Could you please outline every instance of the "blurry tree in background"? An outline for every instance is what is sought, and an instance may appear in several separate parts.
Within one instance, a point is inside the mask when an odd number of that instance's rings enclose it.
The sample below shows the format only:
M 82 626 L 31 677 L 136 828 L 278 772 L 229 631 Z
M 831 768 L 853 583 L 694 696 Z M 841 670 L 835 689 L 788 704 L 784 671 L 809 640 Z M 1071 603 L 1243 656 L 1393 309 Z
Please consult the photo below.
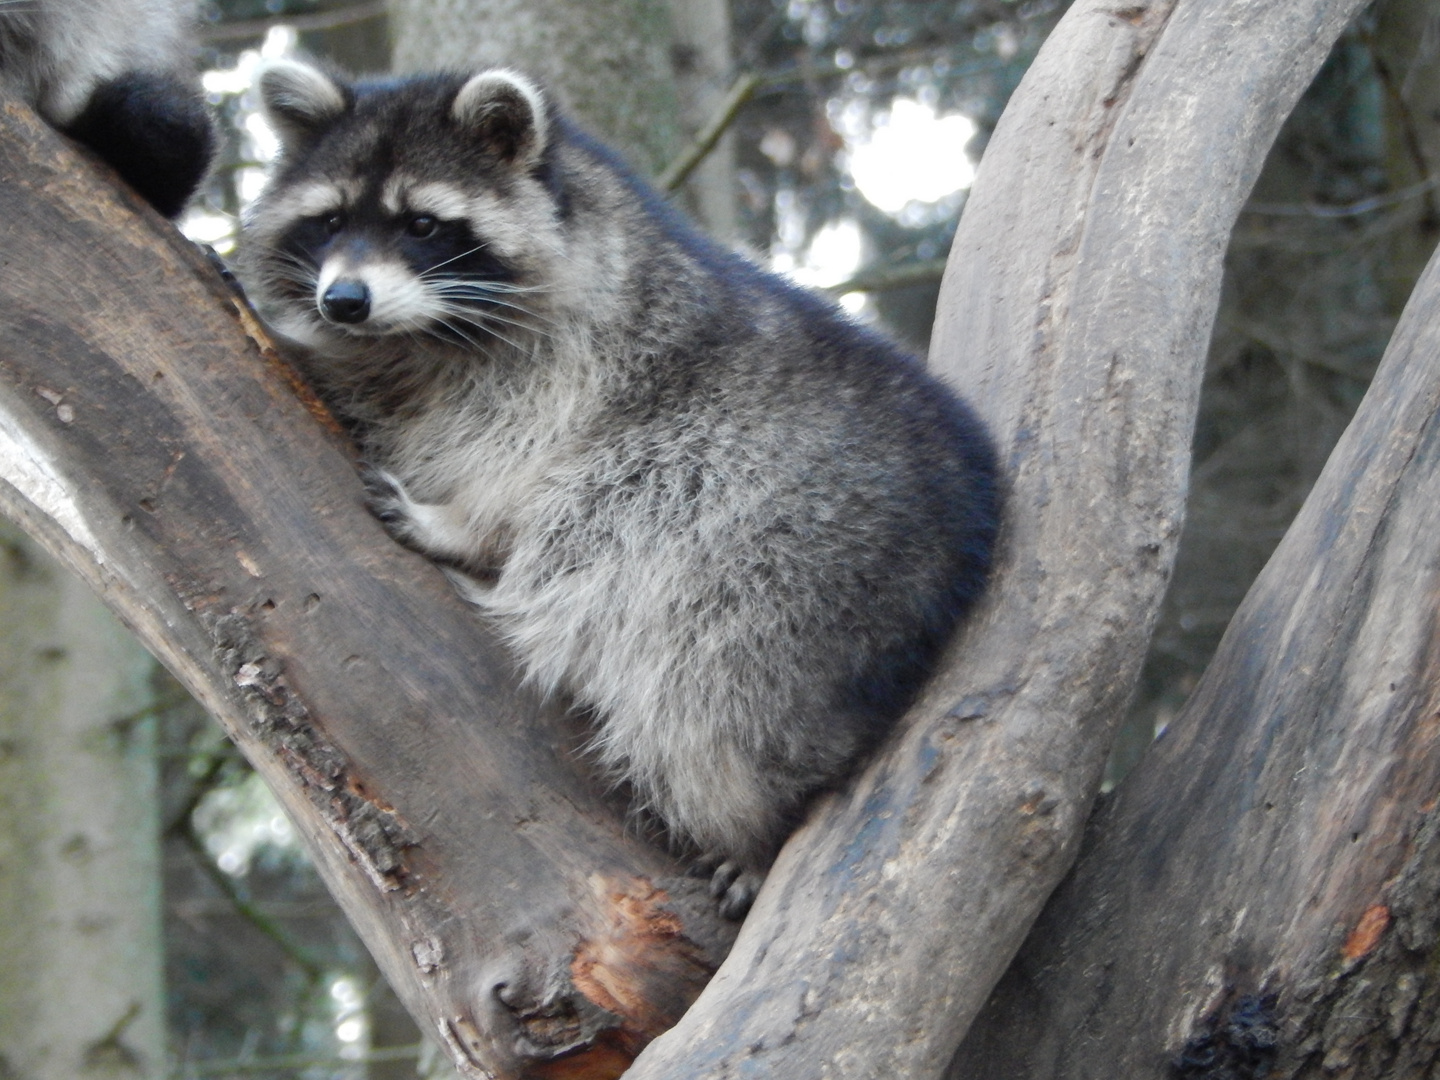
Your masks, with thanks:
M 156 728 L 150 681 L 157 666 L 86 585 L 56 565 L 32 540 L 0 521 L 0 850 L 0 1078 L 66 1080 L 83 1075 L 102 1080 L 160 1080 L 166 1067 L 155 752 Z
M 861 318 L 877 318 L 919 349 L 927 342 L 943 260 L 966 196 L 963 186 L 922 202 L 861 183 L 863 155 L 913 119 L 969 118 L 969 156 L 977 159 L 1012 90 L 1066 5 L 1064 0 L 916 2 L 841 0 L 731 0 L 727 35 L 723 4 L 635 0 L 631 5 L 395 0 L 218 0 L 207 5 L 206 67 L 231 71 L 244 51 L 290 43 L 363 71 L 387 67 L 391 20 L 401 69 L 504 59 L 539 71 L 605 136 L 628 149 L 639 172 L 662 175 L 728 103 L 740 102 L 720 149 L 686 185 L 683 197 L 713 230 L 815 283 L 839 287 Z M 1378 0 L 1347 34 L 1283 131 L 1233 239 L 1198 427 L 1192 494 L 1176 572 L 1113 772 L 1118 779 L 1193 687 L 1237 603 L 1284 530 L 1362 394 L 1440 227 L 1436 170 L 1440 152 L 1440 11 L 1428 0 Z M 159 693 L 166 958 L 171 1048 L 179 1076 L 244 1075 L 376 1078 L 411 1075 L 418 1036 L 296 847 L 283 818 L 254 776 L 198 709 L 168 684 Z M 217 79 L 215 99 L 237 130 L 207 198 L 210 219 L 232 222 L 261 165 L 242 84 Z

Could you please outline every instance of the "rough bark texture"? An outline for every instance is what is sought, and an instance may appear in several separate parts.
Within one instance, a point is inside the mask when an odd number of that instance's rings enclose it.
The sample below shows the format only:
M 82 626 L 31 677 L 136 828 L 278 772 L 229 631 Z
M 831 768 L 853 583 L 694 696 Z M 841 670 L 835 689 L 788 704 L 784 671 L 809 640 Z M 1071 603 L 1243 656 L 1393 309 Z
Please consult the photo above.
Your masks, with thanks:
M 132 199 L 128 203 L 23 107 L 0 102 L 0 507 L 82 575 L 223 723 L 281 798 L 330 886 L 402 998 L 472 1075 L 614 1077 L 642 1044 L 674 1021 L 724 953 L 728 935 L 700 886 L 626 831 L 572 758 L 574 728 L 515 687 L 503 651 L 430 563 L 395 546 L 366 512 L 347 451 L 203 256 Z
M 1123 712 L 1172 563 L 1184 501 L 1189 443 L 1226 238 L 1279 125 L 1360 3 L 1356 0 L 1193 0 L 1130 5 L 1081 0 L 1058 26 L 1017 92 L 988 148 L 951 256 L 931 361 L 974 400 L 997 434 L 1011 482 L 1000 569 L 990 595 L 902 732 L 850 793 L 823 804 L 783 853 L 728 960 L 681 1023 L 641 1055 L 632 1076 L 922 1077 L 939 1074 L 1073 854 L 1114 726 Z
M 1368 394 L 1292 527 L 1243 604 L 1187 708 L 1094 821 L 1076 871 L 1056 895 L 957 1057 L 954 1077 L 1220 1077 L 1423 1076 L 1440 1056 L 1440 987 L 1434 967 L 1440 882 L 1440 624 L 1440 363 L 1440 260 L 1431 260 Z
M 162 1080 L 166 1073 L 164 995 L 162 968 L 158 801 L 153 718 L 146 715 L 154 662 L 84 585 L 11 527 L 0 523 L 0 1077 L 30 1080 Z

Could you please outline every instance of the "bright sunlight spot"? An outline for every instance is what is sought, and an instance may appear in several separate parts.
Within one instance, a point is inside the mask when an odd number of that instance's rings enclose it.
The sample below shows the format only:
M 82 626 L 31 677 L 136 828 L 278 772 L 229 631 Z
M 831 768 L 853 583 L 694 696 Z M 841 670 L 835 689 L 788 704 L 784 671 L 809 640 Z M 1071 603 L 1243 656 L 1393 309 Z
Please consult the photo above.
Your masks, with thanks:
M 334 979 L 330 986 L 330 995 L 334 1003 L 334 1036 L 340 1044 L 339 1055 L 342 1059 L 355 1060 L 364 1054 L 370 1035 L 368 1018 L 365 1012 L 365 996 L 359 983 L 353 976 L 343 975 Z
M 269 791 L 257 775 L 252 774 L 236 785 L 216 788 L 209 791 L 195 810 L 197 831 L 203 836 L 206 848 L 221 870 L 234 877 L 242 877 L 249 873 L 253 860 L 263 855 L 278 858 L 294 857 L 299 851 L 298 840 L 290 823 Z
M 868 201 L 886 213 L 899 216 L 911 203 L 934 204 L 971 186 L 976 169 L 966 153 L 966 146 L 977 130 L 973 120 L 959 113 L 937 116 L 933 108 L 914 99 L 895 99 L 889 114 L 880 114 L 872 130 L 866 133 L 843 131 L 849 150 L 849 167 L 856 186 Z
M 854 274 L 860 265 L 862 256 L 862 237 L 857 223 L 848 219 L 842 219 L 822 227 L 801 254 L 779 253 L 772 259 L 772 266 L 800 283 L 815 287 L 825 287 L 837 284 Z
M 206 70 L 202 76 L 202 85 L 213 103 L 218 104 L 223 98 L 240 96 L 245 136 L 241 149 L 241 161 L 235 165 L 235 187 L 242 207 L 256 199 L 264 185 L 265 167 L 278 152 L 278 140 L 260 116 L 250 93 L 261 60 L 285 56 L 295 51 L 298 38 L 294 28 L 278 25 L 269 30 L 260 49 L 241 52 L 233 68 Z M 180 230 L 193 241 L 211 244 L 221 255 L 234 251 L 238 222 L 233 217 L 210 208 L 198 206 L 188 211 L 179 223 Z

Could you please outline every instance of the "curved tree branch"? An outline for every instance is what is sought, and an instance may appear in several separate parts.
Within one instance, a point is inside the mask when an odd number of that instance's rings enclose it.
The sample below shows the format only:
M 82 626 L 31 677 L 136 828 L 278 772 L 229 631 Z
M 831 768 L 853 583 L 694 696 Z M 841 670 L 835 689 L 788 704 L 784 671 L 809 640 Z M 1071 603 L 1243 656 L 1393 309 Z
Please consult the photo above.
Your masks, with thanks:
M 1440 937 L 1435 913 L 1440 884 L 1440 635 L 1435 606 L 1440 580 L 1440 258 L 1431 258 L 1362 404 L 1296 519 L 1245 600 L 1188 705 L 1096 819 L 1075 873 L 1056 894 L 962 1050 L 952 1075 L 1000 1078 L 1157 1076 L 1172 1060 L 1230 1066 L 1261 1053 L 1266 1077 L 1425 1075 L 1440 1052 L 1440 993 L 1432 963 Z M 1103 1063 L 1081 1048 L 1105 1045 Z

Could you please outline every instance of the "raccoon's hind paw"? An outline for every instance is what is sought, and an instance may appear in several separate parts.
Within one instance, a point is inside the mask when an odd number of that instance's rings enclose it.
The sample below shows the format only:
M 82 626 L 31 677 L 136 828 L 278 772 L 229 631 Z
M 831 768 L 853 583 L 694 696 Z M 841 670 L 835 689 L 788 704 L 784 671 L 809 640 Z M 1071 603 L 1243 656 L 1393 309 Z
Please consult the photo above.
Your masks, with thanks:
M 695 875 L 710 878 L 709 893 L 717 901 L 720 914 L 725 918 L 734 921 L 741 921 L 748 912 L 764 880 L 764 874 L 747 870 L 738 862 L 726 859 L 717 863 L 718 857 L 708 856 L 702 858 L 694 868 Z

